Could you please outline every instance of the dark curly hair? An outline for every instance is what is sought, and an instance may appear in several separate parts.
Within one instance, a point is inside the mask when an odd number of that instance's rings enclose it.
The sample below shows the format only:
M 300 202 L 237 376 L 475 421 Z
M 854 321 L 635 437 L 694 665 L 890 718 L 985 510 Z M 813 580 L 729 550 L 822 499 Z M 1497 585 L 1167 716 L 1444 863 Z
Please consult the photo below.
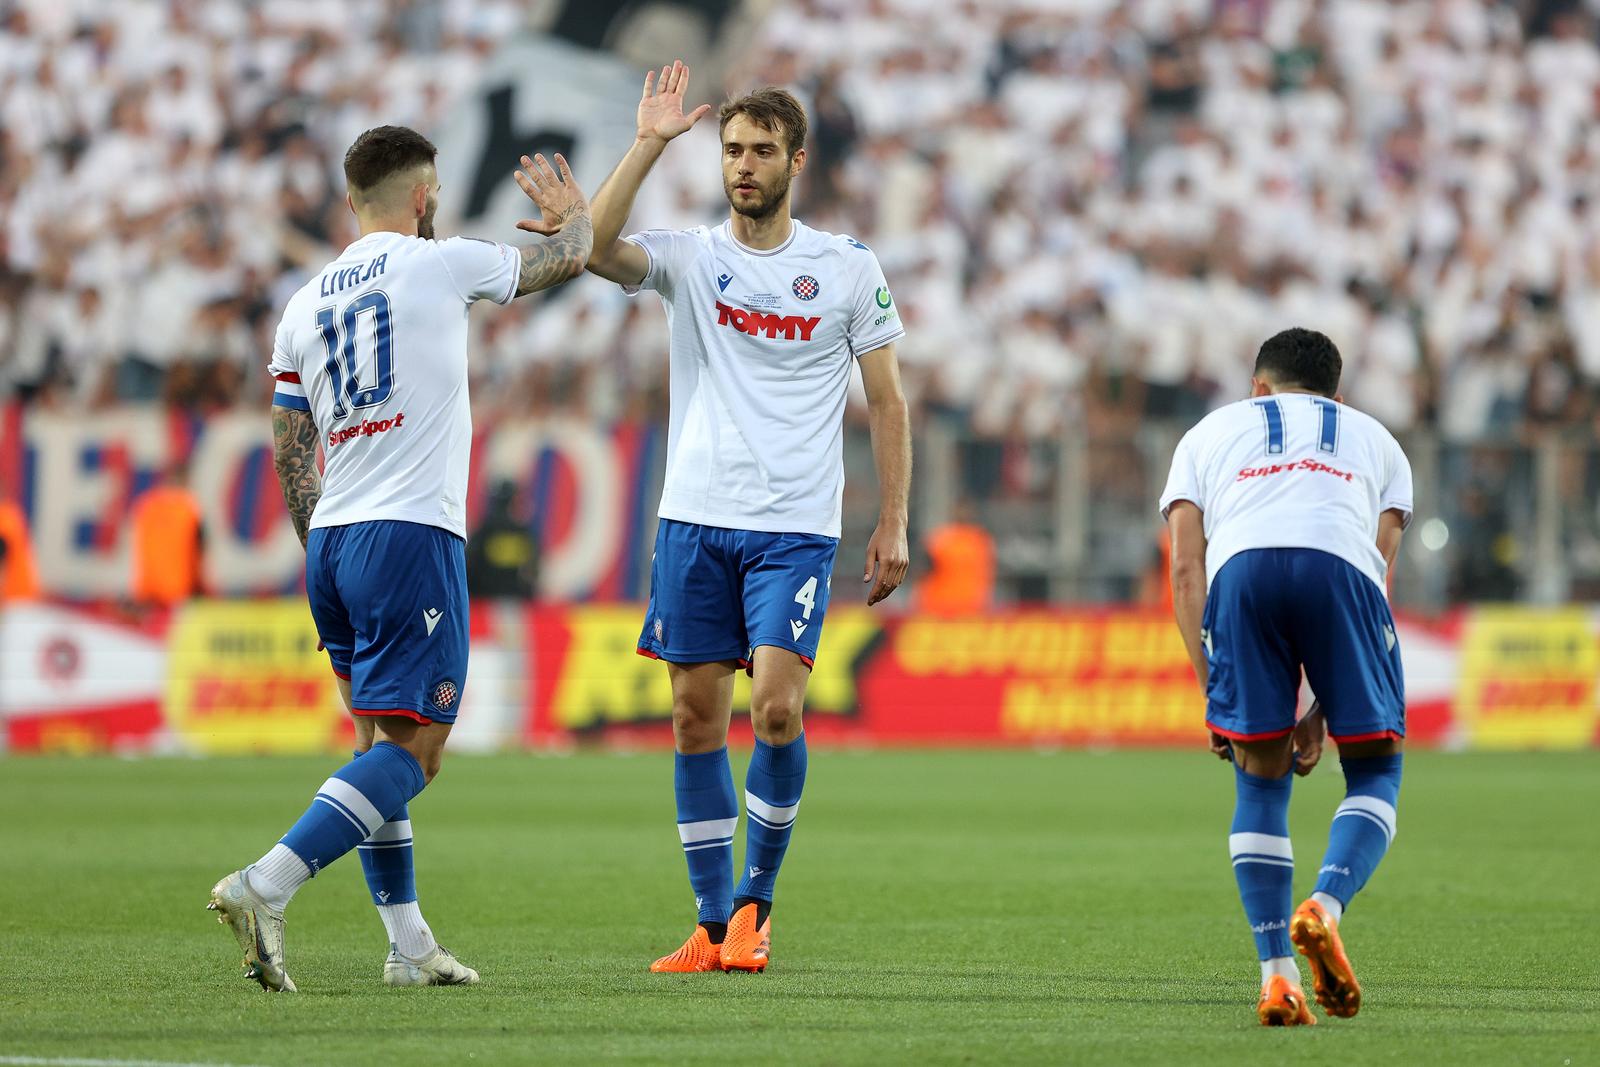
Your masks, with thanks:
M 1342 359 L 1334 343 L 1323 333 L 1302 328 L 1291 328 L 1275 335 L 1262 344 L 1255 363 L 1255 376 L 1268 378 L 1281 387 L 1296 387 L 1332 398 L 1338 391 L 1342 370 Z

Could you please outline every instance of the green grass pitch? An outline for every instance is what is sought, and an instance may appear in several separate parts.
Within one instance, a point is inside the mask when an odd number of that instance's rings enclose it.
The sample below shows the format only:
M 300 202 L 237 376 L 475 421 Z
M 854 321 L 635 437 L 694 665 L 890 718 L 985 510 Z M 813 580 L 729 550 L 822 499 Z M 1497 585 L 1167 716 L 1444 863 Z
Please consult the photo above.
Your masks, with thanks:
M 1395 848 L 1347 917 L 1344 934 L 1367 993 L 1361 1016 L 1298 1030 L 1261 1030 L 1252 1012 L 1258 972 L 1225 850 L 1233 791 L 1228 769 L 1202 752 L 869 752 L 816 751 L 774 918 L 774 963 L 766 975 L 651 976 L 645 966 L 688 933 L 693 913 L 675 834 L 668 754 L 456 757 L 414 807 L 422 904 L 438 936 L 485 976 L 476 989 L 389 990 L 378 981 L 386 944 L 352 855 L 306 886 L 289 911 L 289 964 L 300 994 L 271 996 L 241 977 L 236 945 L 203 907 L 213 880 L 261 854 L 298 814 L 336 759 L 253 760 L 0 759 L 0 1064 L 36 1057 L 276 1065 L 661 1062 L 1238 1064 L 1600 1063 L 1600 754 L 1409 756 Z M 1296 788 L 1297 894 L 1308 893 L 1341 785 L 1333 758 Z

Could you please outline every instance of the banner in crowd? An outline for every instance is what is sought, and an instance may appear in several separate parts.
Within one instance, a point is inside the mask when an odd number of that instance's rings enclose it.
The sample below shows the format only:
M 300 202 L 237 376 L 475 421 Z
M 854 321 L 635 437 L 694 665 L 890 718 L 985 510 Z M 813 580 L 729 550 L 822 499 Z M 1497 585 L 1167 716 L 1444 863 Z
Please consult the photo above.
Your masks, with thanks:
M 203 418 L 153 409 L 121 408 L 87 418 L 0 405 L 0 498 L 14 493 L 28 518 L 41 582 L 54 595 L 108 600 L 130 594 L 132 575 L 130 512 L 140 495 L 169 471 L 178 471 L 195 497 L 204 522 L 203 580 L 209 594 L 256 595 L 295 592 L 303 580 L 304 554 L 287 515 L 272 465 L 270 423 L 266 411 L 231 412 Z M 645 595 L 662 440 L 658 428 L 554 418 L 500 423 L 485 421 L 475 429 L 467 504 L 469 528 L 481 519 L 492 484 L 504 481 L 519 486 L 521 508 L 541 547 L 542 593 L 561 600 L 622 600 Z
M 1194 746 L 1203 744 L 1202 702 L 1176 631 L 1165 614 L 1129 609 L 1040 609 L 949 619 L 833 605 L 808 691 L 807 732 L 818 743 L 989 746 Z M 346 745 L 351 731 L 303 598 L 195 601 L 172 612 L 141 613 L 18 603 L 0 609 L 0 709 L 6 747 L 14 751 L 313 752 Z M 471 623 L 471 664 L 452 746 L 470 750 L 582 744 L 665 744 L 670 740 L 671 692 L 665 667 L 634 652 L 644 615 L 640 606 L 540 605 L 474 604 Z M 1577 748 L 1600 743 L 1600 611 L 1486 608 L 1460 611 L 1432 623 L 1402 618 L 1399 628 L 1408 686 L 1408 740 L 1412 745 L 1454 748 Z M 737 737 L 748 738 L 749 678 L 736 676 Z

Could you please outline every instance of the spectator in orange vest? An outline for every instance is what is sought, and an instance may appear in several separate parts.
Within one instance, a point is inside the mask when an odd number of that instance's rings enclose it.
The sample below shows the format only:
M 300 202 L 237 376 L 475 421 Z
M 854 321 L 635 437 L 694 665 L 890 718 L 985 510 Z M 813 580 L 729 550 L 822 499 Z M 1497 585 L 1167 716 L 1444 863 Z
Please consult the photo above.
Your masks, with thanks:
M 170 468 L 160 483 L 140 495 L 132 508 L 133 565 L 133 597 L 136 602 L 172 606 L 200 592 L 203 533 L 199 503 L 187 486 L 187 470 L 180 466 Z
M 38 598 L 41 592 L 34 561 L 28 525 L 20 505 L 0 495 L 0 602 Z
M 1164 525 L 1158 533 L 1150 563 L 1141 577 L 1138 598 L 1139 605 L 1151 608 L 1159 608 L 1168 613 L 1173 611 L 1174 603 L 1171 585 L 1171 541 L 1167 530 Z
M 917 586 L 916 602 L 922 610 L 939 615 L 951 616 L 976 614 L 989 609 L 993 602 L 996 573 L 996 553 L 993 537 L 985 528 L 972 520 L 972 507 L 964 500 L 957 504 L 953 520 L 933 529 L 924 537 L 923 548 L 929 560 L 928 570 Z

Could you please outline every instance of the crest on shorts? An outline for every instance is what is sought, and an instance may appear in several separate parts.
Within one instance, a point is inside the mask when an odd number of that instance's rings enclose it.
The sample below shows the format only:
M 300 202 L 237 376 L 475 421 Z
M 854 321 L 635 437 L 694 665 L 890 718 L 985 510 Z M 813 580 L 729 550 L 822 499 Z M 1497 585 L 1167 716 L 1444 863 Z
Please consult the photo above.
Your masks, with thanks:
M 815 278 L 809 275 L 802 275 L 793 280 L 792 291 L 797 298 L 803 301 L 813 300 L 818 294 L 820 290 L 819 284 Z
M 440 711 L 448 711 L 456 702 L 459 695 L 459 689 L 455 682 L 447 679 L 438 683 L 433 689 L 431 700 L 436 709 Z

